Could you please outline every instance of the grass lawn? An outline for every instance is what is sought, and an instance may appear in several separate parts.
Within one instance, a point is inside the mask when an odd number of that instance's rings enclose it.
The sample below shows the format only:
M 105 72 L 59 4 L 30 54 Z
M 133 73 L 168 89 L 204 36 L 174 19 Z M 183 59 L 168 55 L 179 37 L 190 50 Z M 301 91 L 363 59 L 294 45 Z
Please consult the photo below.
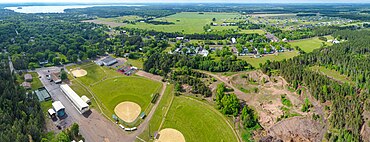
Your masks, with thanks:
M 153 20 L 158 21 L 163 21 L 172 22 L 176 24 L 168 25 L 156 25 L 145 23 L 141 23 L 139 22 L 134 25 L 132 24 L 128 24 L 124 27 L 133 28 L 147 29 L 166 32 L 181 32 L 189 34 L 190 33 L 200 33 L 204 32 L 203 28 L 206 24 L 210 24 L 212 21 L 213 23 L 212 18 L 216 18 L 216 22 L 215 20 L 214 23 L 218 23 L 219 25 L 225 21 L 233 21 L 235 17 L 236 18 L 241 16 L 240 15 L 236 13 L 219 13 L 205 12 L 204 14 L 200 14 L 197 12 L 181 12 L 183 13 L 179 13 L 165 17 L 157 18 Z M 234 26 L 226 27 L 216 26 L 212 26 L 211 29 L 218 30 L 231 29 L 235 29 L 238 27 Z
M 251 34 L 255 33 L 260 35 L 264 35 L 265 33 L 265 31 L 261 29 L 257 29 L 253 30 L 241 30 L 240 33 Z
M 31 90 L 36 90 L 41 87 L 43 87 L 43 85 L 38 77 L 39 75 L 35 72 L 31 72 L 27 73 L 22 73 L 21 75 L 17 74 L 16 77 L 17 75 L 17 82 L 20 84 L 24 82 L 24 75 L 27 74 L 31 74 L 33 79 L 32 78 L 31 87 L 32 87 Z
M 238 141 L 238 139 L 231 128 L 227 123 L 227 119 L 224 118 L 225 116 L 209 105 L 188 97 L 180 96 L 175 98 L 166 118 L 162 129 L 167 128 L 173 128 L 179 130 L 184 136 L 187 142 L 219 142 L 221 141 L 234 142 Z
M 259 65 L 260 63 L 264 64 L 267 60 L 274 61 L 282 61 L 280 60 L 292 58 L 295 56 L 299 55 L 297 51 L 293 51 L 291 52 L 286 52 L 280 53 L 277 55 L 267 55 L 260 58 L 256 58 L 247 56 L 239 56 L 238 58 L 246 61 L 254 67 L 257 68 L 259 68 Z
M 152 118 L 149 123 L 150 126 L 146 128 L 143 133 L 139 136 L 140 138 L 146 140 L 146 141 L 150 140 L 149 134 L 153 136 L 155 131 L 157 131 L 165 114 L 165 113 L 168 108 L 170 104 L 170 102 L 174 94 L 174 89 L 173 85 L 168 85 L 162 98 L 158 105 L 156 110 L 152 117 Z M 149 128 L 150 127 L 150 131 Z M 139 141 L 138 139 L 137 141 Z
M 143 63 L 145 63 L 140 59 L 128 59 L 126 63 L 128 64 L 132 64 L 131 65 L 136 67 L 140 69 L 144 68 L 143 67 Z
M 52 101 L 51 100 L 47 100 L 49 101 L 40 102 L 40 105 L 43 112 L 44 116 L 48 116 L 48 109 L 52 108 Z
M 351 78 L 350 78 L 345 75 L 340 74 L 338 71 L 333 70 L 326 68 L 322 66 L 314 66 L 309 68 L 314 71 L 318 71 L 323 74 L 327 76 L 343 83 L 347 83 L 354 84 L 356 83 L 352 81 Z
M 328 45 L 332 45 L 332 44 L 318 39 L 318 37 L 313 37 L 315 38 L 310 38 L 306 39 L 298 40 L 290 42 L 290 45 L 291 43 L 292 47 L 299 46 L 303 51 L 307 52 L 311 52 L 315 49 L 316 49 L 320 48 L 323 42 L 324 42 Z

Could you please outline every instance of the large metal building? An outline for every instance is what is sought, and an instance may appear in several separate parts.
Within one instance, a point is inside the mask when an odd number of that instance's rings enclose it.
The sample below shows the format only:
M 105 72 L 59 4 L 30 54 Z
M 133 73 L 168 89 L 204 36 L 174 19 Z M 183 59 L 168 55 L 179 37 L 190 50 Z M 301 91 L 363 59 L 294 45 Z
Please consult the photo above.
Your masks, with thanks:
M 60 87 L 63 93 L 66 94 L 67 98 L 72 102 L 74 106 L 80 113 L 81 114 L 82 114 L 87 111 L 89 110 L 89 105 L 78 96 L 67 84 L 62 84 L 64 85 L 60 85 Z

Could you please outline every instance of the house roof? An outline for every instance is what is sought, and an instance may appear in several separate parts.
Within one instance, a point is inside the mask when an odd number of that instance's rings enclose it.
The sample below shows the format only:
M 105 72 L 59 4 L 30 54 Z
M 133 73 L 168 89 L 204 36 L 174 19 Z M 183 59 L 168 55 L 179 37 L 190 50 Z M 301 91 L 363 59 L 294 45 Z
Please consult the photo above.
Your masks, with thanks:
M 31 83 L 27 82 L 24 82 L 20 85 L 26 88 L 31 88 Z
M 52 105 L 55 110 L 55 111 L 59 111 L 60 110 L 65 109 L 65 108 L 61 102 L 60 101 L 56 101 L 52 103 Z
M 32 79 L 32 75 L 30 74 L 25 74 L 24 76 L 25 80 L 27 80 Z
M 48 112 L 49 115 L 54 115 L 56 113 L 53 109 L 49 109 Z
M 102 62 L 107 63 L 111 62 L 116 60 L 116 59 L 110 56 L 107 57 L 101 60 Z

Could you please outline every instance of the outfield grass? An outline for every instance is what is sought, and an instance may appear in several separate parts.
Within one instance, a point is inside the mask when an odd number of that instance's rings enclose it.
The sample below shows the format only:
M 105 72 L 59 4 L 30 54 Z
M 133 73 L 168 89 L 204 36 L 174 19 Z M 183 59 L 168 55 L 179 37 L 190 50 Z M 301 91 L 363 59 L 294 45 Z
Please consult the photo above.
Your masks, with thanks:
M 152 96 L 155 92 L 159 92 L 161 87 L 161 83 L 157 82 L 141 77 L 129 77 L 123 76 L 118 78 L 113 78 L 105 80 L 91 87 L 91 90 L 96 94 L 99 99 L 107 108 L 110 113 L 110 117 L 114 113 L 114 109 L 120 102 L 129 101 L 137 103 L 141 107 L 143 112 L 147 108 L 150 103 Z
M 290 43 L 292 46 L 293 47 L 297 46 L 301 48 L 303 51 L 307 52 L 311 52 L 315 49 L 316 49 L 320 48 L 323 42 L 328 45 L 332 45 L 332 43 L 329 43 L 325 41 L 323 41 L 319 39 L 317 38 L 319 37 L 313 37 L 315 38 L 310 38 L 306 39 L 298 40 L 290 42 Z
M 155 130 L 156 132 L 159 128 L 166 111 L 169 107 L 171 100 L 174 94 L 174 86 L 172 85 L 168 85 L 163 95 L 161 100 L 158 105 L 156 110 L 152 117 L 152 118 L 149 122 L 149 127 L 146 128 L 143 133 L 139 136 L 140 138 L 145 140 L 148 141 L 150 140 L 150 136 L 148 135 L 152 135 L 153 137 Z M 139 141 L 138 139 L 137 141 Z
M 221 113 L 211 106 L 207 104 L 201 102 L 197 100 L 182 96 L 174 98 L 173 103 L 169 110 L 162 129 L 169 128 L 173 128 L 179 130 L 184 136 L 187 142 L 219 142 L 221 141 L 234 142 L 238 141 L 238 139 L 229 125 L 227 121 Z
M 280 53 L 277 55 L 267 55 L 260 58 L 256 58 L 247 56 L 239 56 L 238 58 L 246 61 L 254 67 L 257 68 L 259 68 L 259 65 L 260 63 L 264 64 L 267 60 L 274 61 L 282 61 L 280 60 L 292 58 L 295 56 L 299 55 L 297 51 L 293 51 L 291 52 L 286 52 Z
M 351 78 L 350 78 L 345 75 L 343 75 L 338 72 L 334 70 L 329 69 L 322 66 L 313 66 L 309 68 L 314 71 L 318 71 L 323 74 L 327 76 L 343 83 L 347 83 L 354 84 L 356 83 L 352 81 Z
M 145 23 L 141 23 L 139 22 L 135 24 L 128 24 L 124 27 L 133 28 L 147 29 L 166 32 L 181 32 L 189 34 L 190 33 L 199 33 L 204 32 L 203 28 L 206 24 L 210 24 L 212 22 L 212 18 L 216 18 L 216 21 L 214 23 L 218 23 L 219 25 L 224 21 L 233 21 L 232 19 L 241 15 L 234 13 L 215 13 L 207 12 L 203 14 L 200 14 L 196 12 L 181 12 L 183 13 L 179 13 L 165 17 L 159 18 L 154 19 L 154 20 L 159 21 L 163 21 L 172 22 L 176 24 L 168 25 L 156 25 Z M 217 26 L 212 26 L 211 29 L 218 30 L 231 29 L 235 29 L 238 27 L 234 26 L 229 26 L 225 27 Z

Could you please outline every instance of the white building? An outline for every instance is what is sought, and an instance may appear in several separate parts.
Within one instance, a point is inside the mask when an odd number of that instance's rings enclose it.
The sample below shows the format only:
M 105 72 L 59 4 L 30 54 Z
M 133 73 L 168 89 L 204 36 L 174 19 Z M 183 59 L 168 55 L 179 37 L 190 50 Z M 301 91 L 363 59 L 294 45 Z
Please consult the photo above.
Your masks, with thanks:
M 237 43 L 235 38 L 232 38 L 231 40 L 232 44 L 236 44 Z
M 114 64 L 118 62 L 117 59 L 114 58 L 110 56 L 109 56 L 101 60 L 101 61 L 105 66 L 109 66 Z
M 81 113 L 79 114 L 82 114 L 87 111 L 89 110 L 89 105 L 78 96 L 67 84 L 62 84 L 64 85 L 60 85 L 60 87 L 62 91 L 72 103 L 76 109 Z
M 65 108 L 61 102 L 60 101 L 56 101 L 52 103 L 52 106 L 57 115 L 57 116 L 61 117 L 65 115 Z
M 83 95 L 82 97 L 81 95 L 81 99 L 88 104 L 92 102 L 91 101 L 87 96 Z

